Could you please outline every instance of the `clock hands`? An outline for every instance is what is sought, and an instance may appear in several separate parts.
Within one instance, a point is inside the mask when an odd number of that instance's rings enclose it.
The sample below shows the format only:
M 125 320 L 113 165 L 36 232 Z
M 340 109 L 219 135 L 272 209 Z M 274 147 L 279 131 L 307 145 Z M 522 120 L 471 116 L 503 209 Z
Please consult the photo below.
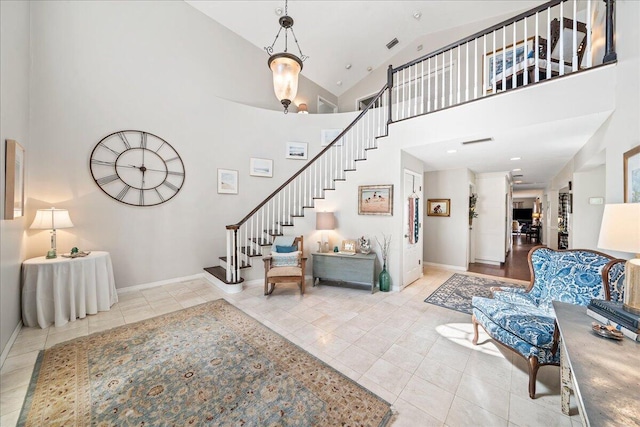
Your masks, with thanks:
M 142 166 L 128 165 L 115 165 L 118 167 L 122 167 L 139 169 L 140 171 L 144 173 L 146 171 L 162 172 L 166 173 L 167 172 L 166 170 L 152 169 L 148 168 L 143 165 Z

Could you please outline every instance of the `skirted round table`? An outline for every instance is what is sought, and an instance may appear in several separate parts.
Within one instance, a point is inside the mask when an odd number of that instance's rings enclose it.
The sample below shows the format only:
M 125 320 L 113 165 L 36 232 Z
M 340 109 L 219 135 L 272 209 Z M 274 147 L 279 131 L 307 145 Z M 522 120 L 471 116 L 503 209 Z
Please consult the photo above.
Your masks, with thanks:
M 25 325 L 46 328 L 52 324 L 61 326 L 78 318 L 84 318 L 88 314 L 96 314 L 100 311 L 108 311 L 118 300 L 110 255 L 103 251 L 94 251 L 84 257 L 70 258 L 60 257 L 49 259 L 38 257 L 24 261 L 22 267 L 22 317 Z

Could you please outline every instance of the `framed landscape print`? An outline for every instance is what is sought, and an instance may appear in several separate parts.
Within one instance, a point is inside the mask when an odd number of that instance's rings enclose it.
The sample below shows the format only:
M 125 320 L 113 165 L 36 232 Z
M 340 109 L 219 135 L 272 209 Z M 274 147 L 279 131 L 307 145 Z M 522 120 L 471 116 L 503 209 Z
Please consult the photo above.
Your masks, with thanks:
M 286 159 L 307 160 L 307 150 L 308 144 L 303 142 L 287 142 L 286 149 Z
M 6 139 L 6 154 L 5 159 L 6 163 L 5 176 L 5 192 L 4 219 L 13 219 L 24 216 L 24 200 L 25 152 L 24 148 L 14 140 Z
M 250 158 L 250 176 L 269 177 L 273 177 L 273 160 L 269 159 L 255 158 Z
M 443 216 L 450 217 L 450 199 L 427 199 L 427 216 Z
M 506 50 L 502 48 L 496 49 L 496 51 L 487 53 L 484 57 L 483 76 L 483 83 L 487 93 L 492 93 L 495 89 L 495 82 L 492 82 L 494 75 L 494 67 L 496 81 L 501 81 L 503 72 L 506 72 L 505 78 L 513 77 L 514 55 L 515 52 L 515 63 L 516 67 L 525 61 L 530 52 L 534 52 L 534 38 L 532 37 L 525 41 L 523 40 L 517 42 L 514 49 L 513 44 L 507 46 Z
M 326 146 L 328 145 L 343 132 L 343 129 L 322 129 L 321 132 L 321 146 Z M 342 138 L 336 142 L 335 146 L 340 146 L 343 144 Z
M 393 215 L 393 185 L 370 185 L 366 186 L 359 186 L 358 213 L 360 215 Z
M 636 203 L 640 202 L 640 145 L 624 153 L 623 158 L 624 166 L 623 164 L 624 178 L 624 203 Z
M 223 194 L 238 194 L 238 171 L 236 170 L 218 169 L 218 193 Z

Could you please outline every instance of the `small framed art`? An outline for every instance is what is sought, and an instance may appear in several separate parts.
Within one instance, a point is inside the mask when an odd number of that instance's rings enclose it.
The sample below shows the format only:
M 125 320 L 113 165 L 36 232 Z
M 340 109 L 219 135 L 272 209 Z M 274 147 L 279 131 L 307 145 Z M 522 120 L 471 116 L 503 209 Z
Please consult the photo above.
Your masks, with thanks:
M 450 217 L 450 199 L 427 199 L 427 216 L 443 216 Z
M 639 145 L 623 154 L 624 189 L 624 203 L 636 203 L 640 202 L 640 145 Z
M 308 155 L 307 150 L 308 144 L 303 142 L 287 142 L 286 149 L 286 159 L 306 160 Z
M 393 215 L 393 185 L 368 185 L 366 186 L 359 186 L 358 205 L 358 215 Z
M 6 139 L 6 155 L 5 159 L 6 163 L 5 176 L 5 190 L 4 219 L 13 219 L 24 216 L 24 198 L 25 154 L 25 150 L 20 144 L 13 140 Z
M 343 131 L 343 129 L 322 129 L 321 132 L 321 146 L 327 146 L 337 138 Z M 336 142 L 335 146 L 341 146 L 343 143 L 342 138 Z
M 238 171 L 236 170 L 218 169 L 218 193 L 223 194 L 238 194 Z
M 255 158 L 250 158 L 250 176 L 267 177 L 273 177 L 273 160 L 269 159 Z
M 354 240 L 343 240 L 342 243 L 340 252 L 342 253 L 351 254 L 355 254 L 356 252 L 356 241 Z

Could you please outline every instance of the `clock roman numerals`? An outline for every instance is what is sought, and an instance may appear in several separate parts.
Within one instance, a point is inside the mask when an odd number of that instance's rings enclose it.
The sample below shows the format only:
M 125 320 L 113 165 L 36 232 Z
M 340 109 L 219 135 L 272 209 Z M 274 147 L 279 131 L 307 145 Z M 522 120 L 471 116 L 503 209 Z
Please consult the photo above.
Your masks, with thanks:
M 144 189 L 140 189 L 139 192 L 139 204 L 140 206 L 144 206 Z
M 141 135 L 140 148 L 146 149 L 147 147 L 147 134 L 144 132 L 142 132 Z
M 115 166 L 115 161 L 107 161 L 95 159 L 91 159 L 91 163 L 93 164 L 107 166 Z
M 119 155 L 120 153 L 114 150 L 103 143 L 102 142 L 98 144 L 100 147 L 106 149 L 115 155 Z
M 124 132 L 118 132 L 117 134 L 120 138 L 124 145 L 127 150 L 131 148 L 131 145 L 130 145 Z
M 121 191 L 120 191 L 116 197 L 118 200 L 122 201 L 128 192 L 131 188 L 129 185 L 125 184 L 125 185 Z
M 161 202 L 164 202 L 165 200 L 161 193 L 159 192 L 157 188 L 154 189 L 157 195 Z
M 167 187 L 173 191 L 177 192 L 179 189 L 178 187 L 171 183 L 167 181 L 164 181 L 162 184 Z
M 171 171 L 167 171 L 167 174 L 170 175 L 180 176 L 184 176 L 184 172 Z
M 113 174 L 111 175 L 99 178 L 96 180 L 98 184 L 102 186 L 112 182 L 119 179 L 119 177 L 117 174 Z

